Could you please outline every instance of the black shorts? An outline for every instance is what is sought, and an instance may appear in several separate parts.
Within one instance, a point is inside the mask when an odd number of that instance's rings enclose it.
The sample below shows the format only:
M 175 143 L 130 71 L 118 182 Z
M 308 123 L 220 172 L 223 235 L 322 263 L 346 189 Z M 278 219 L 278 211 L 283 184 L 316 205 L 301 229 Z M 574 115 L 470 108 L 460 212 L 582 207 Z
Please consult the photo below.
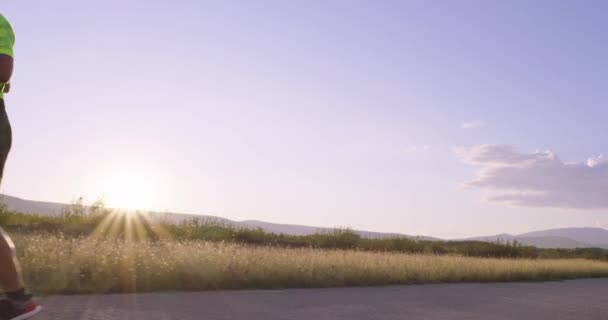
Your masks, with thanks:
M 5 164 L 12 145 L 12 131 L 11 127 L 5 107 L 4 99 L 0 99 L 0 181 L 2 180 Z

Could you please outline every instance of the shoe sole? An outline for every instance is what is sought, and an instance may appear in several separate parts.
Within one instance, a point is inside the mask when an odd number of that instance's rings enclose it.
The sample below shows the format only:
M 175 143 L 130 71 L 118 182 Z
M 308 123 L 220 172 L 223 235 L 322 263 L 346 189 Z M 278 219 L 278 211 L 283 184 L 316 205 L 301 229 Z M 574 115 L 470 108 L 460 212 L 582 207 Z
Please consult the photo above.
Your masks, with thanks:
M 21 315 L 10 320 L 23 320 L 28 319 L 35 316 L 36 315 L 42 310 L 42 308 L 41 306 L 37 306 L 35 309 L 27 313 Z

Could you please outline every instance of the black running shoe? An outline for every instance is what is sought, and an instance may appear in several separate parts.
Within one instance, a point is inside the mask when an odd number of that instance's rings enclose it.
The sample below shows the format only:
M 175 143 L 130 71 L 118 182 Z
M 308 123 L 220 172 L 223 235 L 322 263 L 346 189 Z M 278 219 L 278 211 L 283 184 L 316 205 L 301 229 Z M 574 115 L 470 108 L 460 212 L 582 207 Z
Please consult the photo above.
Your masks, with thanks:
M 39 313 L 43 309 L 32 298 L 28 301 L 16 303 L 9 299 L 5 298 L 0 300 L 0 320 L 23 320 L 28 319 L 34 316 Z

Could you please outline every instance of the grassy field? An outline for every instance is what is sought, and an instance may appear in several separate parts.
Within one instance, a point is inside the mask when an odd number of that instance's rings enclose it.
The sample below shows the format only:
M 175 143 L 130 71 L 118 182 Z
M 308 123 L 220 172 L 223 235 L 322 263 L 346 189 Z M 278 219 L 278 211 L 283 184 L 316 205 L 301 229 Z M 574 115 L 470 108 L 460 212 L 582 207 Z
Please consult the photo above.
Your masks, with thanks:
M 338 249 L 417 254 L 450 255 L 490 258 L 522 258 L 526 259 L 541 258 L 564 258 L 568 259 L 579 258 L 608 261 L 608 250 L 599 248 L 555 249 L 542 249 L 513 242 L 494 243 L 477 241 L 425 241 L 409 237 L 365 238 L 349 229 L 340 229 L 330 232 L 301 236 L 269 233 L 261 229 L 246 229 L 210 221 L 192 219 L 176 223 L 158 216 L 135 212 L 128 213 L 112 211 L 99 206 L 95 206 L 87 208 L 81 204 L 69 206 L 61 215 L 53 216 L 27 214 L 3 210 L 0 201 L 0 226 L 12 234 L 24 234 L 29 235 L 52 234 L 75 238 L 91 237 L 112 239 L 164 241 L 190 241 L 195 240 L 288 248 Z
M 152 291 L 353 286 L 449 282 L 530 281 L 599 277 L 608 277 L 608 250 L 596 248 L 574 249 L 540 249 L 515 243 L 490 243 L 474 241 L 447 242 L 418 240 L 406 237 L 371 239 L 362 237 L 351 230 L 343 229 L 334 232 L 301 236 L 267 233 L 260 229 L 246 229 L 206 221 L 192 220 L 176 223 L 139 213 L 116 212 L 100 206 L 87 207 L 76 203 L 57 216 L 44 216 L 5 211 L 0 205 L 0 225 L 13 236 L 26 281 L 33 291 L 39 294 L 74 293 L 145 292 Z
M 195 240 L 185 241 L 168 240 L 164 241 L 130 241 L 122 239 L 77 238 L 47 235 L 18 235 L 14 239 L 20 249 L 18 253 L 23 269 L 25 279 L 38 294 L 72 293 L 143 292 L 151 291 L 305 287 L 326 287 L 450 282 L 469 282 L 549 280 L 608 276 L 608 262 L 581 259 L 512 259 L 478 258 L 448 255 L 410 254 L 353 250 L 332 250 L 308 248 L 280 248 Z

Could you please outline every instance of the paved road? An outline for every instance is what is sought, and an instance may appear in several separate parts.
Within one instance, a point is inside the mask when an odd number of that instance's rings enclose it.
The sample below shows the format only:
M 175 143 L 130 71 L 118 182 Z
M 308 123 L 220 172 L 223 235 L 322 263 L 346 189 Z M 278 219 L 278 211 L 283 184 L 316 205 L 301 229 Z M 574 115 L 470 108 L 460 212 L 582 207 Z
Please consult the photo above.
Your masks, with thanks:
M 46 310 L 36 319 L 89 320 L 127 319 L 132 320 L 190 320 L 209 319 L 218 320 L 231 319 L 264 320 L 280 319 L 291 320 L 360 320 L 467 319 L 539 319 L 566 320 L 608 319 L 608 279 L 595 279 L 559 282 L 537 283 L 472 284 L 446 284 L 355 288 L 226 291 L 193 293 L 170 293 L 127 295 L 75 296 L 53 296 L 40 299 Z

